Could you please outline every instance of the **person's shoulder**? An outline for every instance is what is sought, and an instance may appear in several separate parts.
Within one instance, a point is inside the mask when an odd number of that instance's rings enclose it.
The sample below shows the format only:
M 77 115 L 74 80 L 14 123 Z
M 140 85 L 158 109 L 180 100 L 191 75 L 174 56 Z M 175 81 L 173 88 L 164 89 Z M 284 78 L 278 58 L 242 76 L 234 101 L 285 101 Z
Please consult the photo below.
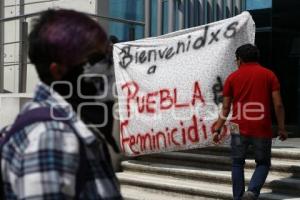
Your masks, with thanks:
M 28 154 L 37 153 L 42 150 L 66 152 L 67 153 L 75 153 L 75 154 L 79 152 L 79 145 L 80 143 L 78 138 L 74 132 L 68 124 L 64 122 L 54 120 L 44 121 L 36 122 L 32 124 L 26 126 L 17 132 L 12 135 L 4 146 L 11 146 L 10 151 L 14 151 L 18 152 L 22 155 L 23 154 Z
M 238 77 L 239 71 L 240 70 L 236 70 L 232 72 L 227 76 L 226 81 L 229 82 L 227 81 L 232 81 L 232 79 L 234 79 L 237 75 Z
M 253 66 L 257 69 L 255 70 L 259 70 L 266 73 L 272 73 L 272 71 L 266 67 L 260 64 L 257 64 Z
M 68 133 L 72 133 L 73 131 L 71 127 L 68 122 L 64 121 L 56 120 L 52 119 L 47 121 L 40 120 L 42 121 L 37 120 L 33 123 L 28 125 L 23 128 L 28 134 L 32 134 L 32 132 L 41 132 L 54 131 Z M 35 109 L 39 110 L 40 107 L 42 111 L 44 107 L 45 108 L 46 108 L 50 105 L 43 104 L 42 102 L 29 101 L 23 106 L 20 112 L 20 115 L 26 115 L 26 113 L 31 111 Z
M 263 73 L 269 77 L 274 77 L 275 76 L 276 77 L 275 73 L 270 69 L 267 68 L 267 67 L 260 65 L 258 65 L 258 67 L 261 72 L 262 73 Z

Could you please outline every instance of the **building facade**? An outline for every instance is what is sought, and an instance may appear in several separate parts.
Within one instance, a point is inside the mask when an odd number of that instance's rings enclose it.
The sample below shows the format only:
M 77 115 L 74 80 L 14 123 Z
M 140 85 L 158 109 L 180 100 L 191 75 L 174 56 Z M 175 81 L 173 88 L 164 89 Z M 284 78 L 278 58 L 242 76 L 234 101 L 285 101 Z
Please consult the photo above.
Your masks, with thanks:
M 12 122 L 19 111 L 22 104 L 32 97 L 34 87 L 38 81 L 38 78 L 33 65 L 32 66 L 27 58 L 27 36 L 30 30 L 32 20 L 40 11 L 51 8 L 66 8 L 73 9 L 93 14 L 96 14 L 96 0 L 1 0 L 0 3 L 0 128 Z
M 182 29 L 209 23 L 231 17 L 240 13 L 246 9 L 250 12 L 256 24 L 256 44 L 259 48 L 261 52 L 261 64 L 275 72 L 279 79 L 281 84 L 281 91 L 286 111 L 286 122 L 288 129 L 292 134 L 291 136 L 300 136 L 300 98 L 300 25 L 297 21 L 300 17 L 300 1 L 294 0 L 288 0 L 284 1 L 280 0 L 124 0 L 122 1 L 114 0 L 107 1 L 108 11 L 107 15 L 115 17 L 119 17 L 132 20 L 145 21 L 145 27 L 131 27 L 136 30 L 130 30 L 130 26 L 110 23 L 107 30 L 110 34 L 115 35 L 122 41 L 139 39 L 145 37 L 151 37 Z M 273 120 L 275 125 L 275 118 Z
M 114 35 L 118 37 L 120 41 L 124 41 L 140 39 L 146 37 L 153 37 L 177 30 L 201 25 L 231 17 L 247 10 L 251 13 L 256 24 L 256 45 L 260 48 L 261 54 L 261 63 L 275 72 L 280 80 L 283 99 L 286 110 L 286 122 L 294 136 L 300 136 L 300 106 L 299 102 L 300 98 L 300 30 L 297 19 L 300 19 L 299 13 L 300 5 L 300 1 L 296 0 L 182 0 L 80 0 L 5 0 L 0 2 L 0 19 L 18 16 L 39 11 L 51 7 L 60 7 L 76 9 L 82 11 L 103 16 L 105 18 L 98 18 L 100 23 L 110 35 Z M 23 33 L 28 30 L 21 26 L 22 19 L 28 22 L 29 30 L 31 18 L 17 18 L 14 20 L 0 23 L 0 66 L 0 91 L 14 93 L 32 93 L 33 87 L 38 80 L 33 67 L 28 63 L 26 55 L 26 49 L 20 48 L 25 40 Z

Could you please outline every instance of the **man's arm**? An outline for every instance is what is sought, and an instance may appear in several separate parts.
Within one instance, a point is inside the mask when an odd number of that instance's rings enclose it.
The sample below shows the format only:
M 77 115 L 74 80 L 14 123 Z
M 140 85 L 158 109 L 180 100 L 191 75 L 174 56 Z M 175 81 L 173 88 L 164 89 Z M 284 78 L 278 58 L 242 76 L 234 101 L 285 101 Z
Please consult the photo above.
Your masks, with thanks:
M 279 130 L 278 132 L 281 140 L 285 140 L 288 136 L 286 131 L 285 128 L 285 112 L 281 97 L 280 92 L 281 91 L 277 90 L 272 92 L 272 97 L 275 113 L 277 119 Z
M 228 116 L 230 112 L 231 106 L 231 97 L 224 97 L 223 100 L 222 110 L 220 114 L 217 122 L 215 126 L 215 130 L 220 129 L 221 129 L 226 121 Z
M 213 140 L 216 143 L 218 143 L 220 138 L 219 139 L 219 134 L 224 124 L 225 123 L 230 112 L 231 106 L 231 101 L 232 101 L 231 97 L 225 97 L 227 96 L 223 97 L 223 103 L 222 110 L 216 123 L 214 127 Z

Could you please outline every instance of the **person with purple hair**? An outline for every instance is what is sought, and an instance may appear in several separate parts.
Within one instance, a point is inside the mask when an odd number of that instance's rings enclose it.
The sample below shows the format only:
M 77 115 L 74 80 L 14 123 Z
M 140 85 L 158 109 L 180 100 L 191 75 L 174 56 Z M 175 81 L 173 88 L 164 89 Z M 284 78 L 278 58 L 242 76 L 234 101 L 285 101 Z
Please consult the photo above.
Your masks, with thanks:
M 1 172 L 4 189 L 4 197 L 0 198 L 13 200 L 18 199 L 28 200 L 33 199 L 45 199 L 49 200 L 64 199 L 104 199 L 108 200 L 117 199 L 122 199 L 119 188 L 119 183 L 114 173 L 109 152 L 107 146 L 107 135 L 102 134 L 98 127 L 91 126 L 106 118 L 104 112 L 95 99 L 99 93 L 95 83 L 103 83 L 97 79 L 98 75 L 91 79 L 91 74 L 85 76 L 86 69 L 95 67 L 104 68 L 109 64 L 109 43 L 106 33 L 98 23 L 84 14 L 76 11 L 64 9 L 60 10 L 47 10 L 36 20 L 29 36 L 29 58 L 34 65 L 41 81 L 36 88 L 33 99 L 24 106 L 8 133 L 9 137 L 2 147 L 1 158 Z

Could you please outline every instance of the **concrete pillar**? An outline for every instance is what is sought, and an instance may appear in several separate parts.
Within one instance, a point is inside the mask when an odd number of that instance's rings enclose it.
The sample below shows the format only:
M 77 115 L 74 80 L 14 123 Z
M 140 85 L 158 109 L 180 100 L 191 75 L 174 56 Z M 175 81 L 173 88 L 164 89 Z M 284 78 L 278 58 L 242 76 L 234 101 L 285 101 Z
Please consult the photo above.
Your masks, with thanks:
M 241 0 L 241 10 L 244 11 L 246 10 L 246 0 Z
M 213 13 L 214 11 L 213 6 L 214 8 L 213 4 L 213 0 L 207 0 L 206 8 L 207 16 L 207 23 L 209 23 L 213 21 Z
M 0 93 L 4 92 L 4 22 L 0 22 Z M 3 19 L 4 17 L 4 7 L 5 1 L 0 0 L 0 19 Z
M 188 8 L 189 12 L 188 14 L 189 18 L 189 27 L 191 27 L 195 26 L 195 22 L 194 17 L 195 17 L 194 6 L 194 0 L 189 0 L 189 10 Z
M 162 0 L 157 0 L 157 34 L 158 36 L 162 34 L 162 25 L 163 21 L 161 20 L 163 20 L 162 13 Z
M 226 0 L 222 0 L 222 19 L 225 19 L 226 17 L 226 9 L 227 1 Z
M 222 0 L 216 0 L 216 19 L 219 20 L 223 19 L 224 17 L 223 18 L 224 14 L 223 14 L 224 12 L 224 4 L 223 6 L 224 1 Z
M 235 0 L 234 3 L 234 15 L 237 15 L 241 13 L 242 9 L 241 0 Z
M 184 28 L 184 0 L 178 0 L 178 28 L 179 30 Z
M 96 4 L 95 9 L 96 9 L 95 13 L 98 15 L 105 16 L 109 16 L 109 1 L 107 0 L 101 1 L 103 0 L 99 1 L 101 0 L 96 0 L 95 2 Z M 101 18 L 97 18 L 98 21 L 101 22 L 101 25 L 106 32 L 110 31 L 109 30 L 109 21 L 107 20 L 101 20 Z
M 19 25 L 20 29 L 19 36 L 20 40 L 19 55 L 19 91 L 20 93 L 24 93 L 26 92 L 27 74 L 27 45 L 28 27 L 28 23 L 27 23 L 25 18 L 20 18 L 20 23 Z M 25 7 L 24 0 L 20 0 L 20 15 L 24 15 L 25 13 Z
M 168 0 L 168 32 L 173 32 L 174 30 L 174 7 L 175 9 L 174 4 L 174 0 Z
M 213 21 L 217 21 L 217 0 L 213 0 L 212 3 L 213 17 Z
M 199 0 L 199 8 L 198 19 L 199 25 L 200 25 L 204 24 L 205 18 L 205 13 L 204 9 L 205 7 L 204 2 L 205 4 L 205 0 Z
M 144 19 L 145 23 L 144 30 L 144 37 L 150 37 L 151 27 L 150 29 L 151 25 L 151 4 L 150 0 L 145 0 L 144 5 Z
M 233 0 L 229 0 L 227 1 L 226 2 L 226 14 L 225 18 L 227 18 L 232 17 L 234 12 L 233 7 Z
M 207 15 L 207 4 L 208 4 L 207 0 L 203 0 L 203 8 L 204 14 L 203 12 L 204 18 L 204 23 L 202 24 L 207 24 L 208 20 Z
M 0 129 L 7 125 L 11 124 L 14 122 L 15 118 L 18 114 L 20 112 L 20 108 L 27 102 L 32 99 L 32 96 L 29 94 L 17 94 L 13 93 L 11 94 L 0 94 Z

